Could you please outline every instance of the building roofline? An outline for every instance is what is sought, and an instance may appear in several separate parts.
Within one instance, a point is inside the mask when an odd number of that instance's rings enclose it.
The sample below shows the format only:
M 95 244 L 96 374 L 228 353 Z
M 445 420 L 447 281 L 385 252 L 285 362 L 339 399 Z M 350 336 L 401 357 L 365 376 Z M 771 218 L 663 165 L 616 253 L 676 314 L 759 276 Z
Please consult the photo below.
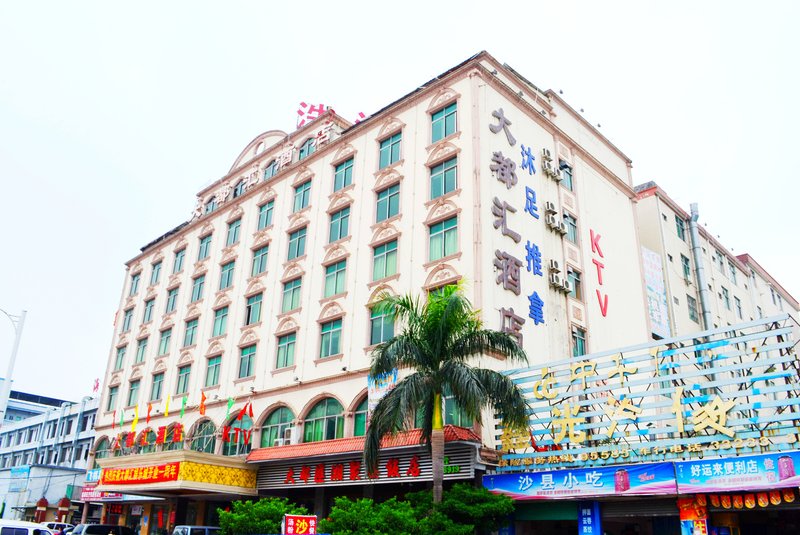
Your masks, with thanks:
M 745 265 L 755 270 L 756 271 L 782 294 L 785 299 L 790 302 L 794 309 L 796 310 L 800 309 L 800 303 L 775 279 L 770 275 L 768 271 L 761 266 L 749 253 L 744 253 L 737 256 L 737 259 Z

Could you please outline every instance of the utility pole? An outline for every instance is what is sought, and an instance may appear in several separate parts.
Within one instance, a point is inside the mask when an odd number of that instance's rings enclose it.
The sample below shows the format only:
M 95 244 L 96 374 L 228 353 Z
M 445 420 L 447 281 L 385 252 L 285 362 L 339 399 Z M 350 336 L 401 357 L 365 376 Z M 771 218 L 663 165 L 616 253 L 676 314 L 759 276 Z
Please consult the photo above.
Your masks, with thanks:
M 27 311 L 23 310 L 19 316 L 12 315 L 1 309 L 0 309 L 9 319 L 13 324 L 15 332 L 15 337 L 10 359 L 8 365 L 7 372 L 2 385 L 2 390 L 0 390 L 0 428 L 2 427 L 6 416 L 11 387 L 13 373 L 25 319 Z

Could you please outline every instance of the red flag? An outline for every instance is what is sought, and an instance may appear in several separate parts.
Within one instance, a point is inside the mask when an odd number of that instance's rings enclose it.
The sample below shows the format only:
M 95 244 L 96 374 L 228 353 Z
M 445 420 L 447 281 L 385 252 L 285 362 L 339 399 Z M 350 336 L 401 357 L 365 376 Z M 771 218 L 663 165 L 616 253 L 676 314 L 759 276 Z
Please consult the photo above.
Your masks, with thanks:
M 236 419 L 240 422 L 247 412 L 247 407 L 248 409 L 249 402 L 245 404 L 245 405 L 239 412 Z
M 112 431 L 115 427 L 116 423 L 116 410 L 113 411 L 112 424 Z
M 201 391 L 201 399 L 200 403 L 199 408 L 200 415 L 205 415 L 206 411 L 205 401 L 207 399 L 204 393 L 204 392 Z
M 248 410 L 248 415 L 252 420 L 254 416 L 252 405 L 252 402 L 248 402 L 249 412 Z
M 149 424 L 151 417 L 152 405 L 149 401 L 148 403 L 146 419 L 146 423 Z

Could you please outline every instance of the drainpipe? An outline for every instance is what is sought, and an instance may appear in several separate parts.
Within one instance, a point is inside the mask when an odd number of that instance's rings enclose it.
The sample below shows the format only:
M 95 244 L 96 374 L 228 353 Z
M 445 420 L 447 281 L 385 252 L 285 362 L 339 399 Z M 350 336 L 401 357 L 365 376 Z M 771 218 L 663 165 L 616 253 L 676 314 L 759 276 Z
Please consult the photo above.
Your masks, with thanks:
M 76 423 L 74 437 L 72 441 L 72 458 L 70 463 L 70 467 L 74 468 L 76 462 L 77 454 L 77 444 L 80 433 L 80 428 L 82 417 L 83 416 L 86 402 L 93 398 L 90 396 L 84 396 L 81 400 Z
M 703 326 L 704 330 L 712 328 L 713 324 L 709 307 L 709 298 L 704 265 L 702 257 L 702 248 L 700 242 L 698 226 L 697 222 L 699 218 L 698 204 L 693 202 L 690 206 L 691 213 L 690 222 L 690 236 L 692 244 L 692 251 L 695 267 L 697 284 L 699 288 L 699 295 L 703 321 Z

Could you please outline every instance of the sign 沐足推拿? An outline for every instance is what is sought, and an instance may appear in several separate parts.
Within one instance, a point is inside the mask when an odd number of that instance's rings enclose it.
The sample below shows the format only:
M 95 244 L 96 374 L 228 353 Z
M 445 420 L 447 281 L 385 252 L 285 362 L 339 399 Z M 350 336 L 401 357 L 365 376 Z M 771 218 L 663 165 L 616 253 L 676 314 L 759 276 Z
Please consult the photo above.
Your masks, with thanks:
M 666 462 L 631 465 L 534 472 L 493 474 L 483 476 L 483 486 L 492 492 L 505 494 L 516 500 L 528 500 L 579 497 L 583 496 L 590 497 L 613 495 L 617 496 L 626 495 L 676 494 L 676 484 L 673 463 Z
M 674 463 L 679 493 L 683 494 L 745 490 L 767 490 L 800 486 L 800 478 L 795 467 L 800 467 L 800 451 L 785 452 L 729 458 L 707 459 Z
M 101 485 L 121 485 L 165 482 L 177 480 L 180 468 L 180 462 L 173 462 L 160 465 L 138 467 L 120 468 L 103 468 L 100 481 Z
M 528 429 L 501 428 L 496 436 L 497 444 L 503 452 L 498 471 L 502 472 L 546 468 L 598 466 L 629 463 L 633 461 L 656 462 L 728 455 L 740 455 L 780 449 L 782 443 L 791 443 L 796 432 L 794 421 L 800 418 L 800 377 L 791 367 L 795 357 L 788 350 L 793 347 L 791 318 L 785 315 L 703 332 L 703 337 L 688 335 L 646 344 L 552 362 L 545 365 L 515 370 L 509 376 L 527 395 L 531 408 Z

